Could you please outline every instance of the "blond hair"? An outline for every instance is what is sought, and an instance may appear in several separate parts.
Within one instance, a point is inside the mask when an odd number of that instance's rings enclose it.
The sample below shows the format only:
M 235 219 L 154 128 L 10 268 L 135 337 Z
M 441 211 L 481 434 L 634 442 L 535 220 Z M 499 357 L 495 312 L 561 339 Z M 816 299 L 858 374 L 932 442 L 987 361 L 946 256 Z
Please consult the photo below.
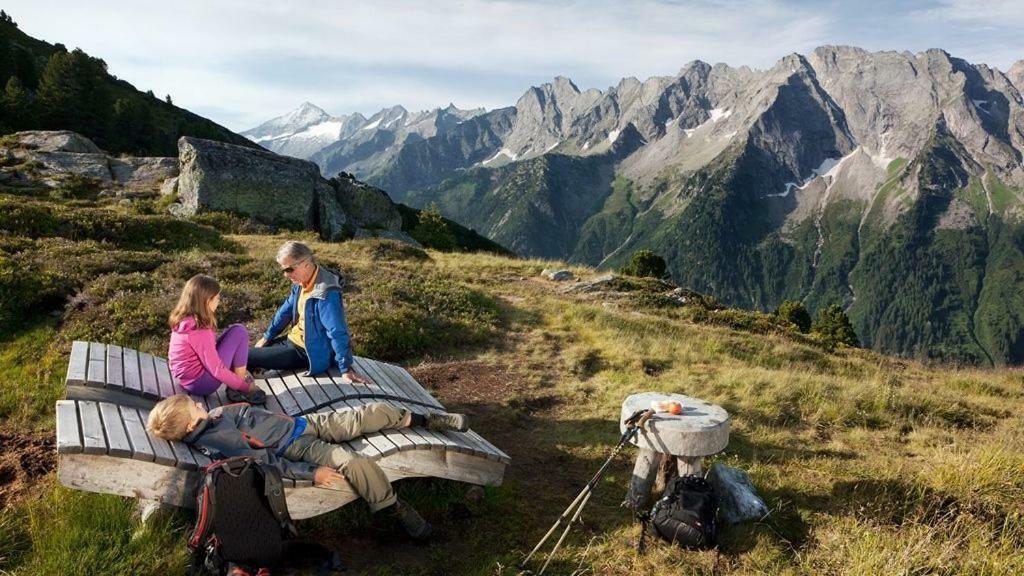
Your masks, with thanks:
M 146 426 L 148 431 L 159 438 L 167 440 L 180 440 L 187 435 L 187 428 L 191 424 L 190 419 L 192 399 L 187 394 L 177 394 L 159 401 L 150 412 Z
M 169 325 L 173 329 L 185 318 L 189 316 L 195 317 L 198 328 L 207 328 L 216 329 L 216 319 L 209 307 L 210 300 L 220 292 L 220 285 L 214 278 L 198 273 L 187 281 L 176 305 L 169 316 Z

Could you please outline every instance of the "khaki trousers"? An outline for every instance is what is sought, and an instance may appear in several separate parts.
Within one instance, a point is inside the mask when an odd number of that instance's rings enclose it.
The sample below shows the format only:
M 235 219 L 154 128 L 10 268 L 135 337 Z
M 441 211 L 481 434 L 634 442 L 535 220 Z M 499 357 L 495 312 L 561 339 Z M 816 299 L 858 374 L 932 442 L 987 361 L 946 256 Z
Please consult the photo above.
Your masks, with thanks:
M 283 452 L 283 457 L 291 460 L 308 462 L 337 469 L 349 482 L 357 494 L 367 501 L 371 510 L 375 512 L 392 505 L 397 501 L 392 487 L 384 472 L 374 461 L 351 452 L 339 443 L 384 429 L 400 427 L 408 412 L 383 403 L 370 403 L 353 410 L 306 415 L 307 429 Z

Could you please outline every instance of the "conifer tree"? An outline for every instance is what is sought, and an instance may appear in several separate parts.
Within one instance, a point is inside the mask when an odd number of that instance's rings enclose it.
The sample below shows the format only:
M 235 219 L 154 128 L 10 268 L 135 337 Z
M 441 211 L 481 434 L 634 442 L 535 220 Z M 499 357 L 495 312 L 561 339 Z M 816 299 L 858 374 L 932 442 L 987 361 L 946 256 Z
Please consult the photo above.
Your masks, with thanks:
M 13 131 L 31 128 L 35 122 L 35 117 L 31 99 L 17 76 L 11 76 L 6 83 L 2 100 L 5 120 L 5 124 Z

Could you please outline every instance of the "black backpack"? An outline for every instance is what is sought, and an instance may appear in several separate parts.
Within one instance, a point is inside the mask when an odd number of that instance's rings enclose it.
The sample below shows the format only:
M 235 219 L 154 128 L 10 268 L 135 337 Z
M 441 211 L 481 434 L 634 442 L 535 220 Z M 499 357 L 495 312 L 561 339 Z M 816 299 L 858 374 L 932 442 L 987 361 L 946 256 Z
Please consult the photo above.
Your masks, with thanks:
M 228 564 L 243 566 L 255 573 L 261 568 L 269 569 L 278 565 L 282 558 L 285 535 L 296 533 L 288 512 L 280 470 L 251 457 L 234 457 L 215 461 L 203 469 L 195 490 L 197 519 L 187 547 L 192 554 L 191 575 L 204 574 L 220 575 L 227 572 Z
M 716 541 L 716 517 L 718 509 L 718 499 L 711 484 L 699 476 L 690 475 L 674 478 L 667 487 L 662 498 L 656 502 L 650 513 L 650 524 L 661 538 L 684 548 L 708 549 L 714 546 Z

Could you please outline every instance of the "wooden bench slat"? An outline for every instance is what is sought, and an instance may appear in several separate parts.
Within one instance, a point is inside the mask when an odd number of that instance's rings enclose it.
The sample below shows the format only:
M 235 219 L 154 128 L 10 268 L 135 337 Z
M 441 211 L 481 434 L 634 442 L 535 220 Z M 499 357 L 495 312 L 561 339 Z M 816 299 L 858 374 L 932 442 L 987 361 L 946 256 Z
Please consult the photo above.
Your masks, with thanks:
M 317 382 L 327 398 L 327 400 L 321 407 L 343 398 L 344 394 L 329 375 L 328 373 L 312 378 Z
M 130 457 L 132 452 L 132 448 L 127 436 L 120 412 L 117 405 L 105 402 L 99 403 L 99 409 L 107 439 L 108 447 L 108 455 L 120 457 Z
M 266 395 L 266 401 L 265 408 L 274 412 L 286 413 L 279 401 L 273 393 L 273 391 L 269 385 L 265 380 L 255 380 L 255 383 L 259 389 L 263 391 Z
M 87 454 L 107 454 L 107 445 L 102 422 L 97 404 L 91 401 L 79 401 L 77 403 L 79 414 L 79 421 L 81 425 L 84 448 L 83 452 Z
M 492 453 L 497 455 L 500 461 L 507 464 L 511 461 L 511 458 L 505 453 L 476 432 L 471 429 L 465 433 L 473 436 L 474 439 Z
M 405 395 L 399 391 L 390 383 L 390 379 L 386 374 L 379 370 L 373 361 L 365 358 L 354 359 L 354 365 L 358 370 L 368 376 L 377 385 L 384 396 L 399 399 L 405 398 Z
M 469 449 L 468 453 L 485 458 L 496 460 L 498 459 L 495 454 L 492 458 L 487 449 L 475 441 L 471 436 L 464 432 L 457 431 L 453 431 L 449 434 L 461 444 Z
M 123 350 L 120 346 L 114 345 L 107 345 L 106 376 L 106 386 L 114 388 L 124 388 L 124 371 Z
M 362 396 L 369 395 L 368 389 L 348 383 L 342 382 L 342 375 L 338 369 L 332 366 L 328 369 L 327 374 L 338 388 L 342 395 L 342 399 L 356 398 Z
M 154 357 L 153 360 L 159 389 L 161 397 L 166 398 L 173 396 L 176 392 L 174 386 L 173 379 L 170 372 L 168 363 L 165 359 Z
M 391 366 L 385 363 L 367 359 L 364 361 L 370 366 L 395 390 L 397 395 L 404 400 L 416 403 L 422 403 L 423 399 L 416 391 L 417 386 L 411 387 L 394 373 Z
M 374 432 L 361 436 L 367 441 L 376 447 L 381 454 L 381 456 L 386 456 L 394 453 L 398 451 L 396 444 L 389 439 L 381 432 Z
M 200 450 L 193 446 L 186 445 L 189 449 L 191 455 L 200 470 L 201 469 L 206 467 L 213 462 L 209 457 L 202 453 Z
M 101 386 L 105 383 L 106 377 L 106 347 L 102 344 L 91 342 L 89 344 L 89 359 L 87 373 L 87 384 Z
M 83 444 L 81 439 L 76 402 L 69 400 L 58 400 L 56 406 L 56 425 L 57 447 L 58 453 L 81 453 L 83 449 Z
M 377 362 L 379 369 L 389 374 L 393 385 L 403 390 L 406 397 L 413 402 L 427 405 L 433 407 L 436 402 L 426 392 L 419 383 L 412 379 L 406 379 L 400 372 L 404 372 L 404 368 L 397 366 L 381 362 Z
M 361 396 L 386 397 L 398 397 L 394 391 L 387 383 L 385 378 L 366 362 L 364 358 L 360 358 L 354 361 L 353 366 L 357 371 L 369 377 L 372 383 L 364 384 L 353 384 L 357 390 L 357 393 Z M 338 378 L 342 378 L 340 372 Z
M 132 390 L 141 395 L 142 391 L 141 375 L 138 354 L 136 350 L 128 348 L 123 349 L 124 375 L 124 384 L 126 389 Z
M 266 381 L 280 405 L 284 413 L 293 416 L 300 413 L 300 407 L 292 395 L 283 381 L 279 378 L 267 378 Z
M 150 443 L 148 435 L 137 411 L 135 408 L 120 406 L 121 417 L 125 427 L 132 449 L 132 458 L 134 459 L 153 462 L 155 458 L 155 453 Z
M 446 411 L 444 406 L 435 398 L 418 382 L 411 375 L 406 369 L 396 366 L 391 366 L 397 377 L 403 380 L 412 387 L 414 387 L 421 403 L 442 411 Z
M 89 346 L 88 342 L 80 341 L 75 340 L 72 344 L 72 348 L 70 356 L 66 380 L 66 385 L 78 385 L 86 382 L 89 359 Z
M 329 403 L 330 399 L 320 382 L 321 378 L 315 378 L 296 373 L 292 376 L 297 379 L 299 383 L 306 392 L 311 398 L 316 409 Z M 333 383 L 328 379 L 325 380 L 333 387 Z
M 194 470 L 198 467 L 196 462 L 188 445 L 179 441 L 170 441 L 169 444 L 174 456 L 177 461 L 177 467 L 188 470 Z
M 159 387 L 157 382 L 155 368 L 153 358 L 150 354 L 143 352 L 138 353 L 141 384 L 141 390 L 146 397 L 157 399 L 161 398 Z
M 444 439 L 437 433 L 423 427 L 416 427 L 415 429 L 428 443 L 431 450 L 443 451 L 447 449 L 447 445 Z
M 316 405 L 301 383 L 296 375 L 294 373 L 281 375 L 280 379 L 291 393 L 293 397 L 298 404 L 300 412 L 294 415 L 307 413 L 315 409 Z

